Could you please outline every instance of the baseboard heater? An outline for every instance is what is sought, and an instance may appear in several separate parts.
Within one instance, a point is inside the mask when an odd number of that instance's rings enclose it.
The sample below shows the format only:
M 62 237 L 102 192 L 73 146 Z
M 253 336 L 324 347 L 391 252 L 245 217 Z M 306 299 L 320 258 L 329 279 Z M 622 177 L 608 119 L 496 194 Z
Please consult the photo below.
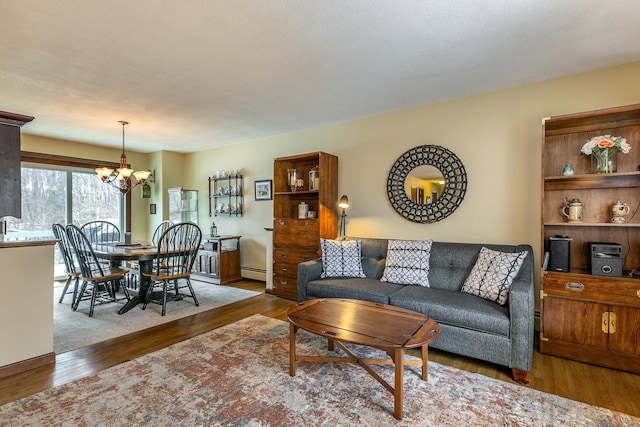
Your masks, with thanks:
M 266 273 L 267 273 L 265 269 L 258 268 L 246 266 L 241 266 L 241 274 L 243 278 L 258 280 L 262 281 L 266 281 Z

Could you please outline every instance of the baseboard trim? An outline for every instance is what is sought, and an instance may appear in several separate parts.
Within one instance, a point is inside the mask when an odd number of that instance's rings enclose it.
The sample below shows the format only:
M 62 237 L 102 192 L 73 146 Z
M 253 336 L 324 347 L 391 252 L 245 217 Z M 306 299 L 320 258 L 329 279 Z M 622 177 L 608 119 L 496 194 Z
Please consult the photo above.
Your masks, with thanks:
M 13 375 L 51 364 L 55 364 L 55 353 L 51 352 L 46 354 L 29 359 L 4 366 L 0 368 L 0 379 Z

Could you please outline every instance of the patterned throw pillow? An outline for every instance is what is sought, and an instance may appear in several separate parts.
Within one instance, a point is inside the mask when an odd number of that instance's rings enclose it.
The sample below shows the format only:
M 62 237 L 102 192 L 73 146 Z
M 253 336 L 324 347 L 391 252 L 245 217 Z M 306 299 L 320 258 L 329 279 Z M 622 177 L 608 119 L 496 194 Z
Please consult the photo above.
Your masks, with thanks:
M 320 277 L 355 277 L 364 278 L 365 276 L 362 268 L 361 259 L 361 240 L 347 240 L 341 241 L 321 239 L 323 272 Z
M 415 284 L 429 288 L 429 282 L 428 278 L 430 257 L 432 242 L 431 240 L 422 241 L 404 240 L 389 240 L 386 258 L 385 268 L 381 281 L 399 284 Z
M 486 299 L 497 302 L 502 306 L 506 303 L 510 288 L 513 281 L 527 256 L 527 252 L 505 253 L 482 247 L 477 260 L 471 272 L 465 281 L 461 291 Z

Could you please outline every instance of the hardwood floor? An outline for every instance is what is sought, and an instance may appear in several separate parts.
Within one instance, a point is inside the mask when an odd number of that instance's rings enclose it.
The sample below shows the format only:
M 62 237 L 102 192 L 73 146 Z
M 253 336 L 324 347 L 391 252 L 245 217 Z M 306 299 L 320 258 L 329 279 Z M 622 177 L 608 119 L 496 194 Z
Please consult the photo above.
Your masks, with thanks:
M 0 405 L 92 374 L 175 343 L 255 314 L 259 314 L 284 320 L 286 311 L 295 302 L 264 294 L 255 297 L 138 332 L 58 355 L 56 359 L 56 364 L 0 379 Z M 530 382 L 527 387 L 640 417 L 640 376 L 623 372 L 546 355 L 540 354 L 536 343 L 533 366 L 527 377 Z M 510 377 L 510 369 L 480 361 L 430 349 L 429 360 L 515 384 Z M 264 292 L 264 282 L 245 280 L 231 285 L 240 288 Z

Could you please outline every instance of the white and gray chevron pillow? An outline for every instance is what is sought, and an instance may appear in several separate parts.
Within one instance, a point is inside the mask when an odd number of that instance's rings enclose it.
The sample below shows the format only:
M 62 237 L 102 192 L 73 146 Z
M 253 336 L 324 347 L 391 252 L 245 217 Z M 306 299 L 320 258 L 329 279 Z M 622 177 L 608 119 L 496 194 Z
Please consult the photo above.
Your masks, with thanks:
M 387 250 L 385 267 L 381 281 L 399 284 L 412 284 L 429 287 L 429 280 L 428 280 L 430 257 L 432 244 L 431 240 L 422 241 L 408 240 L 389 240 Z
M 322 259 L 323 271 L 320 277 L 355 277 L 364 278 L 365 276 L 362 268 L 361 259 L 361 240 L 347 240 L 341 241 L 329 240 L 321 238 L 320 240 L 322 251 Z
M 482 246 L 477 260 L 471 272 L 465 281 L 461 291 L 504 305 L 507 301 L 510 288 L 524 261 L 528 252 L 522 252 L 506 253 L 492 250 Z

